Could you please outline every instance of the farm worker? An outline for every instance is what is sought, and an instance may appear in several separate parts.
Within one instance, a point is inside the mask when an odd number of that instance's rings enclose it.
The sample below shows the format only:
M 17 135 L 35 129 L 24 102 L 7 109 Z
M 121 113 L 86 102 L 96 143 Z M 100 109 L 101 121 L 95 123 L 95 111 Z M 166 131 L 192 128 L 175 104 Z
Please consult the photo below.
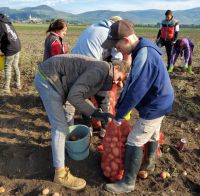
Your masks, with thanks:
M 5 57 L 4 74 L 5 72 L 5 82 L 4 86 L 2 90 L 3 93 L 10 93 L 10 86 L 12 74 L 12 65 L 14 68 L 15 73 L 16 87 L 17 89 L 21 89 L 20 73 L 19 66 L 19 59 L 21 47 L 21 44 L 18 36 L 12 24 L 8 19 L 7 17 L 2 14 L 0 14 L 0 50 L 4 53 Z
M 183 56 L 184 54 L 184 64 L 181 66 L 185 69 L 184 70 L 191 74 L 193 74 L 192 67 L 192 57 L 194 46 L 194 45 L 190 39 L 186 38 L 181 38 L 183 39 L 178 39 L 174 45 L 173 51 L 170 63 L 170 67 L 168 71 L 169 73 L 173 72 L 173 69 L 177 59 L 180 53 L 180 56 Z
M 166 18 L 161 22 L 159 32 L 158 30 L 157 38 L 156 42 L 159 47 L 165 46 L 167 55 L 167 69 L 169 70 L 170 65 L 170 61 L 172 53 L 172 49 L 174 44 L 176 41 L 178 37 L 179 27 L 179 22 L 173 18 L 173 14 L 171 10 L 167 10 L 165 13 Z
M 116 125 L 120 123 L 128 112 L 134 108 L 138 109 L 139 115 L 139 119 L 128 136 L 125 151 L 124 175 L 122 180 L 116 183 L 106 184 L 105 189 L 110 192 L 115 193 L 124 193 L 132 191 L 135 189 L 135 184 L 137 175 L 140 169 L 154 172 L 157 153 L 156 152 L 158 144 L 161 123 L 165 115 L 171 111 L 174 98 L 174 93 L 167 70 L 162 59 L 162 54 L 161 49 L 147 39 L 137 37 L 134 30 L 134 26 L 132 22 L 127 20 L 122 20 L 115 23 L 111 26 L 111 30 L 107 39 L 102 46 L 107 49 L 114 47 L 123 54 L 131 54 L 133 60 L 129 76 L 126 82 L 116 105 L 116 115 L 114 121 Z M 143 151 L 142 146 L 147 143 L 147 156 L 141 168 L 141 166 L 143 155 Z
M 48 59 L 38 66 L 39 72 L 36 76 L 34 81 L 46 111 L 51 125 L 52 141 L 53 164 L 55 168 L 54 182 L 64 185 L 64 186 L 74 190 L 78 190 L 84 188 L 86 184 L 85 180 L 75 177 L 71 175 L 68 167 L 65 168 L 65 141 L 68 129 L 68 125 L 66 121 L 63 105 L 67 100 L 78 110 L 86 116 L 95 118 L 103 121 L 107 123 L 109 117 L 112 117 L 111 114 L 98 111 L 88 99 L 90 97 L 94 95 L 101 90 L 110 90 L 114 81 L 124 81 L 125 76 L 123 68 L 118 65 L 114 66 L 110 63 L 99 61 L 90 57 L 80 55 L 65 54 L 61 55 L 57 55 Z
M 64 54 L 68 51 L 67 50 L 66 43 L 63 42 L 63 39 L 66 34 L 67 29 L 67 25 L 65 21 L 62 19 L 58 19 L 56 20 L 50 24 L 48 30 L 46 31 L 47 35 L 46 40 L 45 38 L 44 50 L 44 54 L 43 61 L 44 61 L 49 58 L 55 55 Z
M 93 24 L 84 30 L 79 37 L 75 45 L 72 50 L 73 55 L 74 54 L 82 54 L 87 56 L 96 58 L 98 60 L 112 61 L 117 60 L 122 60 L 123 58 L 122 54 L 115 49 L 116 48 L 108 49 L 103 49 L 101 45 L 106 39 L 108 35 L 110 28 L 111 25 L 115 22 L 122 19 L 120 16 L 112 16 L 109 20 L 105 19 L 94 24 Z M 104 91 L 102 91 L 95 95 L 95 98 L 99 107 L 105 112 L 108 112 L 109 105 L 109 101 L 108 92 Z M 104 137 L 105 135 L 105 128 L 102 123 L 102 126 L 100 132 L 100 137 Z
M 44 55 L 43 59 L 44 61 L 49 58 L 56 55 L 63 54 L 67 53 L 67 46 L 63 39 L 66 34 L 67 28 L 67 23 L 62 19 L 58 19 L 56 20 L 50 24 L 48 30 L 46 31 L 47 35 L 44 46 Z M 63 106 L 65 110 L 66 119 L 68 120 L 68 125 L 72 125 L 74 124 L 74 120 L 73 117 L 75 112 L 75 108 L 67 101 L 65 102 Z

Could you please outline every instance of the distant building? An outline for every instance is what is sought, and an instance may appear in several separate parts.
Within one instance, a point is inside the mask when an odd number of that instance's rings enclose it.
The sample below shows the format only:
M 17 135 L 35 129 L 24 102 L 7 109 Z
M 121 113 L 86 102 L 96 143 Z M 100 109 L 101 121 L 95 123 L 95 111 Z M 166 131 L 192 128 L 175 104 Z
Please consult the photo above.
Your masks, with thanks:
M 32 23 L 41 23 L 42 21 L 42 19 L 41 18 L 33 17 L 32 17 L 30 13 L 29 18 L 29 22 Z

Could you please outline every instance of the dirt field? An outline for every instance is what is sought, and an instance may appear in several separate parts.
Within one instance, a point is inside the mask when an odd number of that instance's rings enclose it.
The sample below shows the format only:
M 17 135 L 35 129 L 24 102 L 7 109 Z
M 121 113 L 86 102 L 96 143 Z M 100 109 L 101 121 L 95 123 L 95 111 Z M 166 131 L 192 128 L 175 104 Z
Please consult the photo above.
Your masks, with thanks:
M 89 156 L 86 160 L 80 161 L 73 161 L 66 156 L 66 162 L 69 166 L 73 174 L 86 179 L 87 185 L 85 189 L 79 192 L 71 191 L 52 182 L 54 171 L 52 164 L 51 150 L 50 146 L 51 140 L 50 127 L 47 117 L 37 93 L 33 85 L 33 79 L 37 68 L 37 64 L 41 61 L 43 52 L 44 30 L 39 30 L 36 32 L 28 31 L 21 29 L 19 32 L 23 47 L 21 55 L 20 63 L 22 75 L 23 90 L 19 91 L 12 87 L 12 95 L 0 95 L 0 186 L 5 187 L 5 192 L 0 195 L 23 195 L 32 196 L 41 195 L 41 190 L 48 187 L 50 191 L 49 196 L 56 192 L 62 195 L 77 195 L 94 196 L 98 195 L 105 196 L 113 195 L 103 190 L 103 185 L 108 181 L 103 176 L 100 167 L 101 154 L 96 150 L 96 146 L 102 142 L 95 133 L 93 136 Z M 189 34 L 196 45 L 193 64 L 195 75 L 190 75 L 183 72 L 179 66 L 181 61 L 178 62 L 174 73 L 170 75 L 175 92 L 175 101 L 173 107 L 173 111 L 164 119 L 161 130 L 164 132 L 164 141 L 162 157 L 158 160 L 155 173 L 144 180 L 137 178 L 135 191 L 125 195 L 160 195 L 164 196 L 173 195 L 200 195 L 200 101 L 200 68 L 199 64 L 200 60 L 199 51 L 200 51 L 199 30 Z M 176 146 L 180 138 L 186 138 L 188 142 L 187 149 L 183 152 L 177 151 Z M 71 32 L 66 40 L 70 51 L 77 38 L 77 34 Z M 171 177 L 165 180 L 160 179 L 159 173 L 164 170 L 170 173 Z M 3 73 L 1 70 L 0 75 L 0 86 L 2 89 L 3 81 Z M 137 114 L 135 111 L 132 120 L 134 123 L 137 118 Z M 182 171 L 187 171 L 187 176 L 182 175 Z M 148 36 L 151 39 L 156 36 L 152 34 Z M 190 30 L 186 30 L 185 33 Z

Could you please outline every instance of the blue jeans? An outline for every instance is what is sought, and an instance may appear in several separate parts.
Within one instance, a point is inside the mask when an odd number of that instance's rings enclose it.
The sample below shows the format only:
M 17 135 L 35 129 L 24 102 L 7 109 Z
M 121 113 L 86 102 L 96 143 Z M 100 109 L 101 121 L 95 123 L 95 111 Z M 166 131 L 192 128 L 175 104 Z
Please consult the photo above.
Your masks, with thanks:
M 38 91 L 41 98 L 49 119 L 51 126 L 52 148 L 53 164 L 56 168 L 65 166 L 65 141 L 68 129 L 68 127 L 67 120 L 65 116 L 65 112 L 63 106 L 62 98 L 57 92 L 51 85 L 50 83 L 42 78 L 39 73 L 35 76 L 34 82 L 37 90 Z

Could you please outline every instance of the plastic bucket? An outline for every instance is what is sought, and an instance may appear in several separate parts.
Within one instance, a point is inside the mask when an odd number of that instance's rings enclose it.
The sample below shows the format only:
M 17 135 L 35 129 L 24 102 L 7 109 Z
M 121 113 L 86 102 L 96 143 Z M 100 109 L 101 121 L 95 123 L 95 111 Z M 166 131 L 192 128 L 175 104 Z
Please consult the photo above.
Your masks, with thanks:
M 74 160 L 82 160 L 88 157 L 89 153 L 90 137 L 90 131 L 89 127 L 88 127 L 84 125 L 78 124 L 80 125 L 74 125 L 69 127 L 69 133 L 66 140 L 65 145 L 65 147 L 67 151 L 70 158 Z M 79 138 L 78 140 L 74 141 L 70 141 L 69 139 L 71 135 L 74 135 Z
M 4 69 L 5 57 L 4 55 L 0 55 L 0 71 Z

